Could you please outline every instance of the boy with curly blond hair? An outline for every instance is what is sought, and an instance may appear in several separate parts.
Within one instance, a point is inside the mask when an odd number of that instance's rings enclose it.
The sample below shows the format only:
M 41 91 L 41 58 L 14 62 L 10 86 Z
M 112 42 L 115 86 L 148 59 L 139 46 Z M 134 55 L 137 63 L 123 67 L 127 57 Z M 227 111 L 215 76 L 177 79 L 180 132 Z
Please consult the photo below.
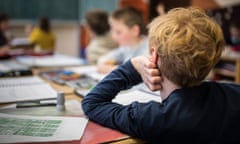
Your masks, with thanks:
M 207 16 L 204 11 L 196 8 L 177 8 L 169 11 L 166 15 L 157 18 L 150 24 L 149 37 L 149 46 L 151 57 L 149 58 L 141 56 L 133 58 L 112 72 L 95 87 L 83 100 L 82 104 L 84 112 L 91 120 L 108 127 L 118 130 L 131 136 L 146 140 L 151 143 L 189 143 L 194 144 L 199 143 L 204 144 L 209 143 L 213 144 L 240 143 L 239 131 L 240 129 L 240 86 L 235 84 L 220 83 L 209 81 L 203 81 L 206 76 L 218 61 L 224 46 L 224 38 L 220 26 Z M 135 102 L 125 106 L 111 102 L 119 91 L 127 89 L 143 81 L 151 90 L 160 90 L 160 95 L 163 101 L 160 103 L 152 101 L 147 103 L 141 103 Z

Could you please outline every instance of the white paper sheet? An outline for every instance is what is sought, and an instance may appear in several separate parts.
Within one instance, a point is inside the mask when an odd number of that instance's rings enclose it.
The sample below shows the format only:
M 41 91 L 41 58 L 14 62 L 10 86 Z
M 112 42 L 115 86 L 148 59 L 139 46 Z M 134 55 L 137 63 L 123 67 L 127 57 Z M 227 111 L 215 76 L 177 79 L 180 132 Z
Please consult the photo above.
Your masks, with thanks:
M 58 54 L 54 54 L 56 55 L 48 56 L 42 56 L 38 57 L 30 56 L 23 56 L 17 57 L 17 61 L 18 61 L 23 64 L 30 66 L 43 67 L 52 67 L 67 66 L 71 66 L 80 65 L 84 64 L 84 60 L 80 59 L 81 58 L 72 57 L 64 55 Z
M 79 74 L 83 74 L 88 73 L 97 72 L 97 66 L 93 65 L 89 65 L 91 66 L 85 66 L 77 67 L 67 68 L 67 70 L 70 70 L 74 72 Z
M 43 80 L 36 76 L 30 76 L 28 77 L 24 77 L 8 78 L 1 78 L 0 81 L 0 87 L 7 87 L 19 85 L 28 85 L 35 84 L 46 83 Z
M 53 99 L 57 97 L 57 92 L 49 85 L 39 78 L 37 77 L 22 77 L 18 78 L 4 78 L 0 79 L 0 103 L 16 102 L 25 101 L 30 101 L 48 99 Z
M 138 101 L 136 102 L 146 103 L 150 101 L 155 101 L 160 103 L 161 102 L 161 98 L 160 95 L 158 96 L 147 93 L 137 90 L 132 90 L 134 91 L 130 91 L 119 93 L 112 101 L 123 105 L 127 105 L 132 103 L 133 102 Z
M 29 142 L 44 142 L 59 141 L 63 141 L 80 140 L 86 127 L 88 121 L 86 118 L 74 117 L 48 117 L 42 116 L 44 117 L 34 116 L 25 116 L 4 114 L 0 113 L 0 143 L 11 143 L 22 142 L 20 143 Z
M 22 64 L 20 64 L 15 60 L 1 60 L 0 67 L 0 72 L 6 72 L 14 70 L 18 70 L 22 71 L 20 70 L 26 70 L 30 68 Z
M 30 45 L 31 44 L 27 37 L 24 37 L 20 38 L 15 38 L 11 41 L 10 45 L 13 46 L 17 46 L 26 45 Z

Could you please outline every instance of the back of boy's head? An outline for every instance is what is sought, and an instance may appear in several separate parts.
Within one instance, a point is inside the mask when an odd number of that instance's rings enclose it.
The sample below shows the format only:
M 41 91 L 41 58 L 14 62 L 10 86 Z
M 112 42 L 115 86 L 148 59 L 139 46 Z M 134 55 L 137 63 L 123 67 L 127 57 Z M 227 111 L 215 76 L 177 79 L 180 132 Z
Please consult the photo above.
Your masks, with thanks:
M 131 28 L 132 27 L 135 25 L 139 26 L 139 31 L 140 29 L 139 35 L 142 35 L 146 34 L 146 28 L 144 20 L 141 12 L 138 10 L 134 8 L 130 7 L 125 7 L 121 8 L 117 10 L 112 13 L 111 18 L 113 18 L 113 19 L 122 21 L 124 24 Z
M 221 53 L 224 47 L 224 40 L 223 36 L 222 31 L 219 25 L 206 15 L 204 11 L 196 8 L 178 8 L 170 10 L 166 15 L 154 19 L 150 26 L 149 35 L 149 39 L 150 47 L 156 47 L 158 52 L 160 62 L 159 67 L 162 75 L 166 76 L 169 80 L 178 85 L 183 87 L 187 87 L 194 86 L 200 84 L 202 80 L 206 77 L 209 72 L 218 61 L 221 55 Z
M 93 11 L 88 11 L 86 15 L 85 16 L 85 17 L 87 24 L 91 30 L 91 31 L 97 35 L 103 35 L 107 33 L 108 32 L 109 32 L 110 27 L 108 21 L 108 16 L 107 12 L 100 10 L 91 10 Z

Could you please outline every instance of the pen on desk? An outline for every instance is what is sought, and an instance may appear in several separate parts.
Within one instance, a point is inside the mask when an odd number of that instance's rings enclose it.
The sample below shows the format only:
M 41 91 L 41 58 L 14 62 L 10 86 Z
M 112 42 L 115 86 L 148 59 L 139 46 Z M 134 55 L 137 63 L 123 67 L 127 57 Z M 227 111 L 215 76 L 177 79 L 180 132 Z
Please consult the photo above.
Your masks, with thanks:
M 47 106 L 45 107 L 50 106 L 56 106 L 56 103 L 45 103 L 41 104 L 18 104 L 17 103 L 16 108 L 25 108 L 38 107 L 43 107 Z

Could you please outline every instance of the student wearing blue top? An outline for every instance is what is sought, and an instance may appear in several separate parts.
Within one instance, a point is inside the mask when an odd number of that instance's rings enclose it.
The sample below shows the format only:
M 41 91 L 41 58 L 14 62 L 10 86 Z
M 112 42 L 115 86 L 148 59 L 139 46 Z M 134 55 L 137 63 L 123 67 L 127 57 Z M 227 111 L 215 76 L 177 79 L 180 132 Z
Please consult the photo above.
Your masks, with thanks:
M 150 24 L 149 37 L 149 44 L 151 55 L 150 59 L 142 56 L 133 58 L 120 66 L 103 79 L 82 101 L 82 106 L 85 113 L 91 120 L 103 125 L 123 132 L 131 136 L 146 140 L 151 143 L 164 144 L 180 143 L 189 144 L 225 144 L 240 143 L 240 86 L 236 84 L 212 82 L 203 80 L 219 59 L 224 46 L 224 38 L 220 26 L 217 24 L 201 10 L 196 8 L 178 8 L 169 11 L 166 15 L 157 18 Z M 135 102 L 125 106 L 111 102 L 119 91 L 130 88 L 141 82 L 145 82 L 151 90 L 160 90 L 163 101 L 159 103 L 153 101 L 146 103 L 141 103 Z

